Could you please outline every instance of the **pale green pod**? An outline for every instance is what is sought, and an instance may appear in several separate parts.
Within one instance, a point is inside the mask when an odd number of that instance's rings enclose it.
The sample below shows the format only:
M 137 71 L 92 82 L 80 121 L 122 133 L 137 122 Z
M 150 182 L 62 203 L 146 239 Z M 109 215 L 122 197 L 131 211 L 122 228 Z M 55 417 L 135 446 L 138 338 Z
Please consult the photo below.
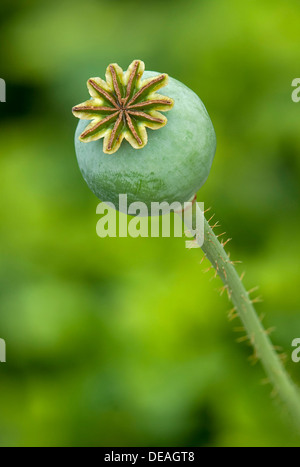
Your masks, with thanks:
M 167 122 L 165 126 L 155 131 L 148 129 L 148 142 L 142 149 L 136 149 L 124 140 L 118 150 L 113 154 L 103 153 L 103 139 L 86 143 L 78 140 L 88 123 L 84 120 L 79 121 L 75 136 L 75 146 L 79 167 L 87 184 L 92 191 L 101 201 L 113 203 L 118 210 L 119 194 L 127 194 L 128 204 L 138 201 L 145 203 L 150 211 L 151 202 L 178 202 L 182 203 L 189 200 L 199 190 L 206 180 L 210 171 L 216 148 L 216 137 L 212 123 L 204 105 L 198 96 L 181 82 L 169 77 L 168 83 L 159 93 L 174 99 L 174 107 L 167 113 Z M 154 77 L 159 73 L 147 71 L 143 75 L 143 79 Z

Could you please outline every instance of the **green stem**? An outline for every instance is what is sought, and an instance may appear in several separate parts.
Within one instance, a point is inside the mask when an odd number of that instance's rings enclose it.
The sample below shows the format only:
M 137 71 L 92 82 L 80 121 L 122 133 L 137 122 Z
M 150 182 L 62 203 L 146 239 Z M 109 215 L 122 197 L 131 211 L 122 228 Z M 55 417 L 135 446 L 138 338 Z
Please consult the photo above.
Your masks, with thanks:
M 288 375 L 279 357 L 274 348 L 268 335 L 256 313 L 254 306 L 232 262 L 210 226 L 206 219 L 204 219 L 204 244 L 199 243 L 203 251 L 221 279 L 234 305 L 235 310 L 242 322 L 248 337 L 255 350 L 255 354 L 261 361 L 270 381 L 274 386 L 276 392 L 284 403 L 300 429 L 300 395 L 299 390 Z M 195 212 L 200 209 L 196 202 L 193 212 L 193 220 L 195 225 Z

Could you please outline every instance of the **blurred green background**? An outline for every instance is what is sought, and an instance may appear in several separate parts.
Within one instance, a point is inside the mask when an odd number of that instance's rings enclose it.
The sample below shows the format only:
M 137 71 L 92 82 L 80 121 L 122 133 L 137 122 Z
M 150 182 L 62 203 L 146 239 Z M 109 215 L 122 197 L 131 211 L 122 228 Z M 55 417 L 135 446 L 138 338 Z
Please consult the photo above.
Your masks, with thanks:
M 144 59 L 147 69 L 168 73 L 194 90 L 205 103 L 217 132 L 218 148 L 211 174 L 197 198 L 210 207 L 232 240 L 230 248 L 232 258 L 244 261 L 238 271 L 246 270 L 245 283 L 249 289 L 259 284 L 264 301 L 257 306 L 258 313 L 265 314 L 264 325 L 276 327 L 271 339 L 288 354 L 286 366 L 300 385 L 300 364 L 291 363 L 291 341 L 300 335 L 299 289 L 300 168 L 299 105 L 291 101 L 291 81 L 299 75 L 300 49 L 299 24 L 300 10 L 299 1 L 254 0 L 153 0 L 148 2 L 112 0 L 18 1 L 1 0 L 0 23 L 0 76 L 7 82 L 7 102 L 0 104 L 1 237 L 0 290 L 0 335 L 7 343 L 7 364 L 0 364 L 0 445 L 13 446 L 300 446 L 300 439 L 289 425 L 280 403 L 270 395 L 272 387 L 260 384 L 265 375 L 259 365 L 249 365 L 250 347 L 236 342 L 238 321 L 229 322 L 226 315 L 231 306 L 227 298 L 215 292 L 221 284 L 202 271 L 200 250 L 185 250 L 183 239 L 101 239 L 96 236 L 96 199 L 86 186 L 77 167 L 73 143 L 76 122 L 70 107 L 87 99 L 86 80 L 92 76 L 103 76 L 108 63 L 117 62 L 125 69 L 134 58 Z

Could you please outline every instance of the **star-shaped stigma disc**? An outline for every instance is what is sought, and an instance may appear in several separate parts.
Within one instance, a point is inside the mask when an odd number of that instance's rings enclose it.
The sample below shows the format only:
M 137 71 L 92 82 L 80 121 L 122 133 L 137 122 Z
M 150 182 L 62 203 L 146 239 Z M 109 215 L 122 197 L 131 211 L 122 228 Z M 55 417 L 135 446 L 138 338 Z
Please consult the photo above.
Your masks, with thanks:
M 104 138 L 103 149 L 104 153 L 113 154 L 118 150 L 124 138 L 136 149 L 144 148 L 148 141 L 146 127 L 156 130 L 167 124 L 167 118 L 158 111 L 169 111 L 175 103 L 171 98 L 155 93 L 168 83 L 168 74 L 163 74 L 141 81 L 145 66 L 141 60 L 134 60 L 125 73 L 117 64 L 110 64 L 106 71 L 106 82 L 100 78 L 89 78 L 87 85 L 92 99 L 76 106 L 72 110 L 75 117 L 92 121 L 78 139 L 83 142 L 89 142 Z

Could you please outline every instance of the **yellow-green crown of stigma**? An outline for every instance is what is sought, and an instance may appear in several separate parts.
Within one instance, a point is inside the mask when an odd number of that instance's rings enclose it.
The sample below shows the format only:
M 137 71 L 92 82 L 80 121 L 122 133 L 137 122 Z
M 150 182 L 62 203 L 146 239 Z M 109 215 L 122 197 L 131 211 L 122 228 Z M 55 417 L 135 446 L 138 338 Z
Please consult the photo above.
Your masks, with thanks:
M 167 125 L 167 118 L 158 111 L 169 111 L 174 105 L 173 99 L 159 94 L 155 92 L 168 84 L 168 74 L 162 74 L 152 78 L 141 80 L 145 67 L 144 62 L 135 59 L 124 73 L 118 64 L 110 64 L 106 71 L 106 82 L 100 78 L 90 78 L 87 83 L 88 89 L 92 99 L 75 106 L 72 110 L 75 117 L 92 121 L 78 139 L 83 142 L 89 142 L 104 138 L 103 149 L 104 153 L 113 154 L 118 150 L 124 138 L 136 149 L 142 149 L 148 142 L 146 127 L 155 130 Z

